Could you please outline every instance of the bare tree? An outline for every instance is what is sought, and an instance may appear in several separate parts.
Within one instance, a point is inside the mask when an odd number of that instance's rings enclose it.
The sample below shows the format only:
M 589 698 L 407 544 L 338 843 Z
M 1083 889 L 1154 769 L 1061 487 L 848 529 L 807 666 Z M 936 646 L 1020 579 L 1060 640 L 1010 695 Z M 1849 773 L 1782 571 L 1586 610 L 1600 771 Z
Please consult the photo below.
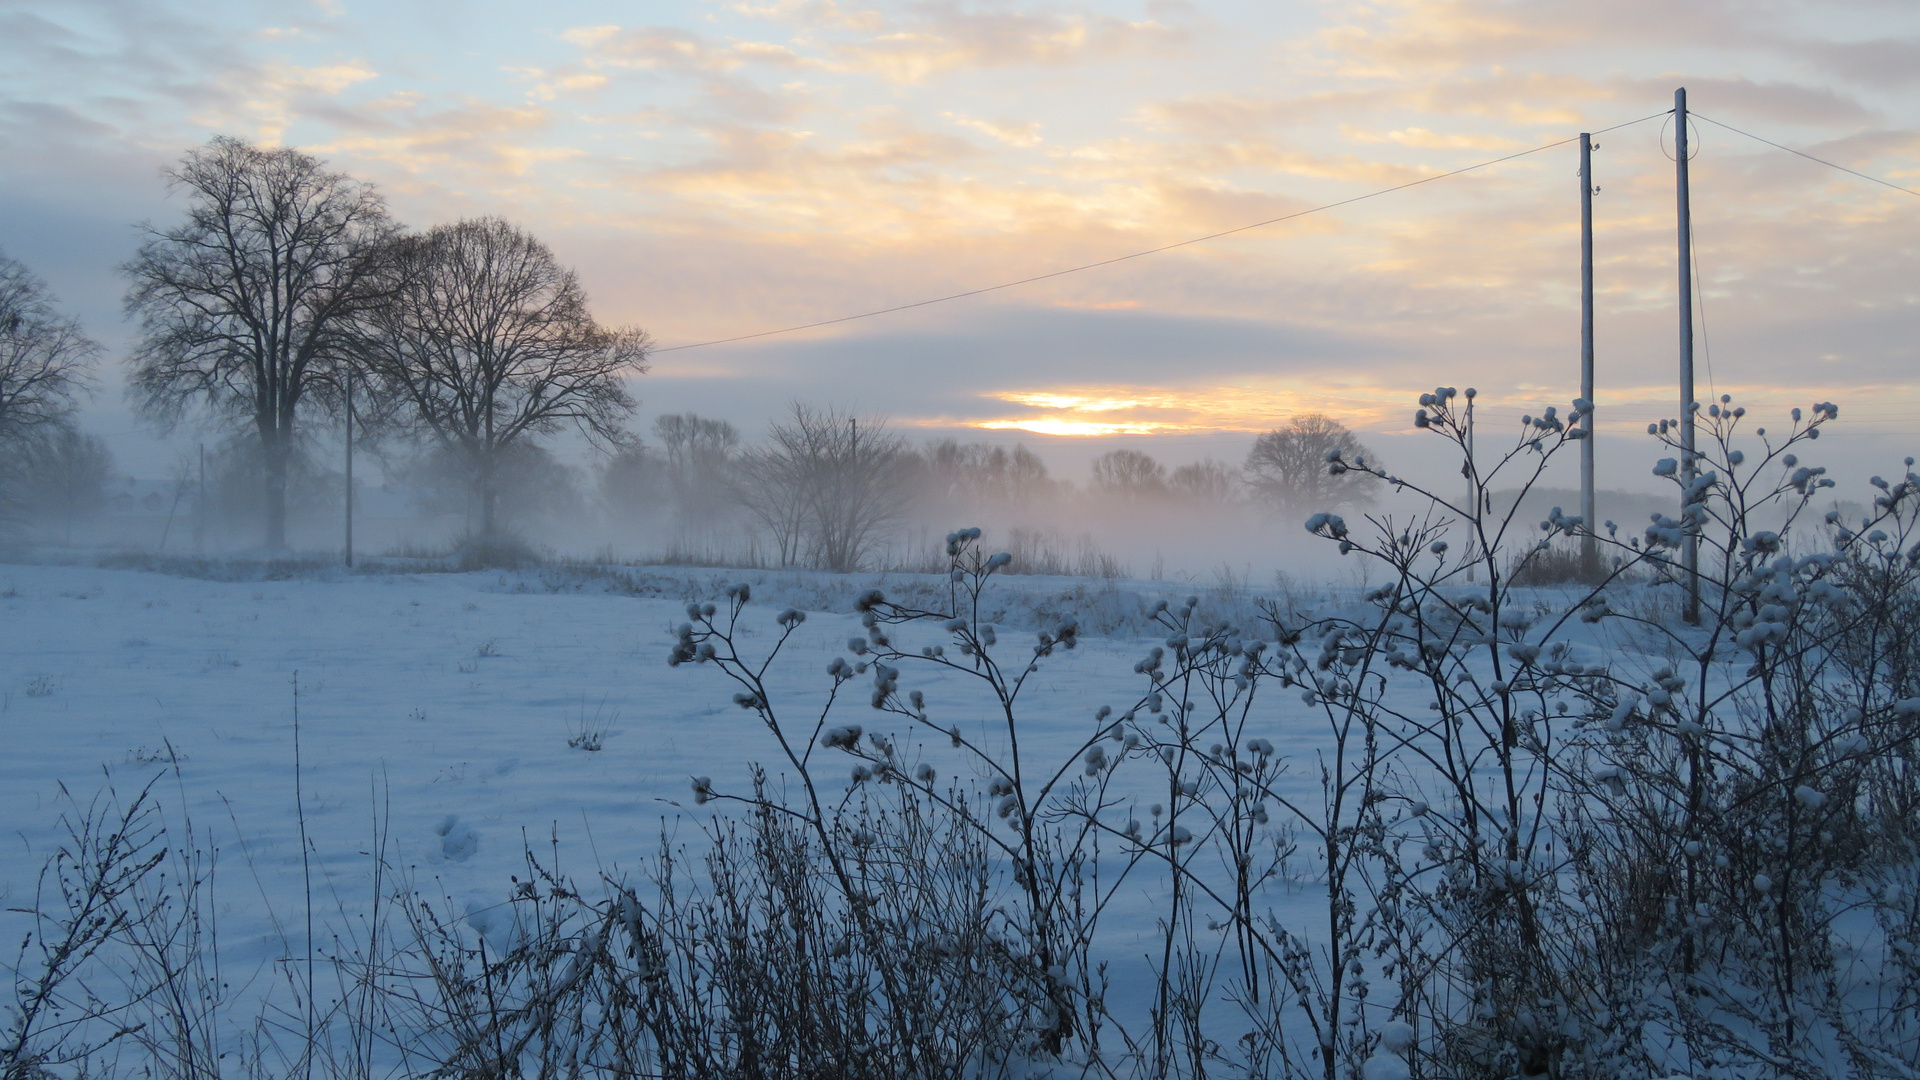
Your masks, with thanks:
M 84 433 L 66 422 L 44 427 L 17 443 L 16 471 L 14 477 L 0 477 L 0 484 L 13 480 L 17 499 L 27 515 L 40 520 L 44 530 L 57 525 L 66 543 L 72 540 L 74 526 L 98 514 L 107 504 L 107 488 L 113 469 L 113 457 L 102 438 Z
M 836 572 L 856 571 L 887 530 L 900 524 L 907 514 L 918 463 L 899 436 L 886 430 L 885 420 L 869 420 L 863 425 L 859 418 L 831 411 L 812 413 L 796 407 L 793 425 L 804 432 L 814 453 L 811 522 L 816 564 Z
M 1333 473 L 1329 467 L 1329 454 L 1336 451 L 1348 463 L 1364 462 L 1377 468 L 1381 463 L 1345 425 L 1321 413 L 1307 413 L 1294 417 L 1286 426 L 1258 436 L 1244 466 L 1248 484 L 1260 500 L 1287 513 L 1307 513 L 1333 510 L 1371 503 L 1374 489 L 1364 473 Z
M 1139 451 L 1119 449 L 1101 455 L 1092 462 L 1093 488 L 1103 494 L 1128 500 L 1136 500 L 1160 496 L 1166 493 L 1167 475 L 1165 467 L 1148 455 Z
M 1167 484 L 1175 495 L 1190 503 L 1205 506 L 1221 506 L 1232 500 L 1239 485 L 1237 471 L 1232 466 L 1209 457 L 1201 461 L 1173 469 Z
M 98 346 L 84 335 L 77 320 L 59 315 L 45 283 L 20 263 L 0 253 L 0 444 L 24 437 L 35 430 L 64 423 L 76 407 L 76 396 L 88 387 L 90 369 L 99 352 Z
M 728 477 L 739 442 L 738 430 L 726 421 L 703 418 L 694 413 L 661 415 L 653 426 L 654 435 L 660 439 L 665 455 L 665 471 L 683 540 L 691 540 L 690 533 L 711 527 L 724 509 L 728 494 Z
M 922 453 L 933 493 L 946 503 L 974 514 L 986 508 L 1021 510 L 1057 492 L 1060 486 L 1051 479 L 1044 461 L 1022 443 L 1011 450 L 983 442 L 963 443 L 950 439 L 934 443 Z
M 834 409 L 820 410 L 795 402 L 787 420 L 772 426 L 769 443 L 741 456 L 736 487 L 737 497 L 769 532 L 777 548 L 781 566 L 796 563 L 803 555 L 816 566 L 842 573 L 857 569 L 884 535 L 904 520 L 921 461 L 896 434 L 887 431 L 884 420 L 862 420 Z
M 294 449 L 296 423 L 311 398 L 328 404 L 347 354 L 352 320 L 380 298 L 380 256 L 394 228 L 379 195 L 370 186 L 326 169 L 320 160 L 291 148 L 266 149 L 224 135 L 191 152 L 166 177 L 190 199 L 186 222 L 164 231 L 147 226 L 148 239 L 124 270 L 132 280 L 125 307 L 141 320 L 142 338 L 134 354 L 131 390 L 149 415 L 171 424 L 200 404 L 251 424 L 262 464 L 266 546 L 280 549 L 286 542 L 288 460 Z
M 396 403 L 396 423 L 426 436 L 465 467 L 479 509 L 481 537 L 495 538 L 501 467 L 518 445 L 570 425 L 604 446 L 629 440 L 618 424 L 637 407 L 623 379 L 645 371 L 649 339 L 641 329 L 604 329 L 591 318 L 586 294 L 573 271 L 560 265 L 544 243 L 497 217 L 441 226 L 394 243 L 393 286 L 385 302 L 369 310 L 362 322 L 361 353 L 380 393 Z
M 659 506 L 669 501 L 670 491 L 663 458 L 643 442 L 637 440 L 602 459 L 597 470 L 596 493 L 603 508 L 613 519 L 624 525 L 635 525 L 652 521 Z
M 802 446 L 786 446 L 777 436 L 767 444 L 750 448 L 737 458 L 731 480 L 730 493 L 764 531 L 774 547 L 774 563 L 784 568 L 799 563 L 811 502 L 807 481 L 807 459 Z

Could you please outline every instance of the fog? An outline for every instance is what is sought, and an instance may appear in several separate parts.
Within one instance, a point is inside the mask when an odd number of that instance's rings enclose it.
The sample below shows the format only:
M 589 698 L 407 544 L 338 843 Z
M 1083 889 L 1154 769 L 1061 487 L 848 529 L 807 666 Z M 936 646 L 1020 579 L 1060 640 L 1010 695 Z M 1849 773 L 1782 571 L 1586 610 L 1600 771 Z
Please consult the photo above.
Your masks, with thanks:
M 755 426 L 691 413 L 653 414 L 623 448 L 594 450 L 576 438 L 531 439 L 506 456 L 498 470 L 499 512 L 495 533 L 485 536 L 472 475 L 456 456 L 416 440 L 363 431 L 354 459 L 352 544 L 358 558 L 472 568 L 524 566 L 551 560 L 802 570 L 932 573 L 944 569 L 947 533 L 978 526 L 985 546 L 1013 554 L 1011 572 L 1223 586 L 1269 586 L 1289 579 L 1362 582 L 1365 568 L 1302 527 L 1316 509 L 1343 513 L 1367 536 L 1366 517 L 1392 529 L 1431 515 L 1421 489 L 1447 499 L 1460 482 L 1437 437 L 1418 456 L 1410 439 L 1381 455 L 1360 441 L 1372 465 L 1410 483 L 1406 491 L 1357 470 L 1318 496 L 1289 497 L 1246 468 L 1254 434 L 1209 438 L 1206 456 L 1182 460 L 1150 440 L 1065 440 L 1002 432 L 971 439 L 896 427 L 884 417 L 827 404 L 796 403 L 786 417 Z M 347 545 L 344 448 L 339 431 L 307 429 L 288 472 L 287 550 L 266 549 L 257 441 L 246 431 L 202 439 L 185 432 L 163 444 L 167 452 L 128 459 L 78 429 L 11 459 L 4 545 L 54 557 L 116 551 L 212 557 L 342 559 Z M 1578 514 L 1577 446 L 1568 445 L 1521 501 L 1504 544 L 1510 558 L 1537 542 L 1533 526 L 1557 507 Z M 1672 495 L 1647 489 L 1601 488 L 1595 526 L 1617 525 L 1622 540 L 1637 535 L 1652 514 L 1672 512 Z M 1537 463 L 1524 451 L 1505 466 L 1512 483 L 1493 502 L 1502 519 Z M 840 445 L 795 443 L 796 416 Z M 842 520 L 840 551 L 828 533 L 835 514 Z

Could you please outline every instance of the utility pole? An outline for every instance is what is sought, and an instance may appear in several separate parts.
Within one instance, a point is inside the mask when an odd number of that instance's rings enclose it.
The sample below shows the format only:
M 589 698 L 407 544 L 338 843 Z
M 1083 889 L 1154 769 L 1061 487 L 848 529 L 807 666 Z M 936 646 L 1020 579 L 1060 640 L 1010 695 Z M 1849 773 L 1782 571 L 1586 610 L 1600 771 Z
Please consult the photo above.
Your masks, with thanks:
M 1468 387 L 1465 392 L 1466 400 L 1465 414 L 1466 458 L 1462 466 L 1462 475 L 1466 479 L 1469 535 L 1465 546 L 1466 577 L 1470 585 L 1477 582 L 1475 569 L 1477 557 L 1475 541 L 1479 535 L 1484 503 L 1477 481 L 1477 462 L 1475 457 L 1474 404 L 1477 394 L 1476 388 Z
M 1700 622 L 1697 536 L 1687 517 L 1689 508 L 1687 499 L 1696 475 L 1693 307 L 1689 167 L 1688 118 L 1685 87 L 1676 89 L 1674 102 L 1679 296 L 1680 416 L 1682 457 L 1680 472 L 1683 488 L 1681 511 L 1683 567 L 1687 578 L 1686 622 Z
M 1597 548 L 1595 491 L 1594 360 L 1593 185 L 1591 155 L 1594 147 L 1589 132 L 1580 134 L 1581 221 L 1581 396 L 1589 407 L 1582 421 L 1585 436 L 1581 448 L 1581 512 L 1584 526 L 1580 553 L 1582 578 L 1590 582 L 1599 577 L 1599 557 Z
M 200 555 L 204 550 L 207 508 L 206 467 L 204 441 L 198 445 L 198 482 L 196 491 L 194 537 L 195 553 Z
M 353 368 L 349 362 L 346 373 L 345 469 L 345 544 L 344 565 L 350 569 L 353 565 L 353 509 L 354 491 L 353 468 Z

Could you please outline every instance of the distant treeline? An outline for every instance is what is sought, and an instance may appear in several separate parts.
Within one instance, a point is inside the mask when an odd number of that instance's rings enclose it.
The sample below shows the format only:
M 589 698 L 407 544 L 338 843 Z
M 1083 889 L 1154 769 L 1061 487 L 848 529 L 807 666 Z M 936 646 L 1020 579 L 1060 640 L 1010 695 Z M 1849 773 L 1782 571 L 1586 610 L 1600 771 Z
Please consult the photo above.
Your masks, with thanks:
M 796 403 L 758 439 L 747 439 L 729 422 L 686 413 L 658 417 L 648 439 L 635 429 L 631 379 L 647 371 L 648 333 L 598 324 L 576 274 L 524 228 L 491 216 L 412 231 L 393 219 L 377 190 L 304 153 L 220 136 L 186 154 L 166 177 L 187 204 L 183 221 L 152 227 L 128 263 L 126 307 L 141 331 L 126 361 L 130 396 L 144 415 L 167 430 L 190 419 L 219 433 L 209 448 L 177 458 L 154 498 L 188 512 L 197 541 L 285 549 L 290 527 L 333 519 L 346 488 L 316 432 L 331 440 L 350 421 L 388 479 L 404 487 L 419 513 L 457 522 L 467 547 L 482 554 L 555 539 L 556 523 L 585 527 L 599 537 L 642 534 L 664 555 L 709 553 L 771 565 L 853 570 L 884 556 L 897 564 L 907 534 L 961 514 L 1025 528 L 1038 564 L 1076 571 L 1103 565 L 1096 546 L 1067 544 L 1038 526 L 1070 521 L 1087 528 L 1156 507 L 1258 507 L 1301 512 L 1364 502 L 1364 488 L 1326 469 L 1329 451 L 1362 458 L 1368 451 L 1336 420 L 1309 413 L 1254 439 L 1243 464 L 1207 460 L 1171 469 L 1137 449 L 1101 455 L 1084 489 L 1055 478 L 1031 449 L 949 440 L 916 447 L 882 420 L 827 405 Z M 75 423 L 101 352 L 27 268 L 0 255 L 0 519 L 12 534 L 71 543 L 109 510 L 114 464 L 104 444 Z M 554 438 L 582 434 L 600 453 L 589 471 L 567 467 L 553 453 Z

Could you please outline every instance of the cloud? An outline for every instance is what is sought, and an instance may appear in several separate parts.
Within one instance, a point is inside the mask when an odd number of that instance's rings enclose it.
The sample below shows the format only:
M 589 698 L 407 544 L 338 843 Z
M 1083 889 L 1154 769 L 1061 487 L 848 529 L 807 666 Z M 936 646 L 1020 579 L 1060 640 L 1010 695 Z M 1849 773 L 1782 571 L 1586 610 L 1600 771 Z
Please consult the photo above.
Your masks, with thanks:
M 289 126 L 300 116 L 327 108 L 330 100 L 356 85 L 377 79 L 377 73 L 362 62 L 339 62 L 308 66 L 270 61 L 228 80 L 229 94 L 192 118 L 210 128 L 243 127 L 266 145 L 280 144 Z
M 1456 134 L 1452 135 L 1439 135 L 1425 128 L 1415 127 L 1383 132 L 1373 132 L 1350 125 L 1341 125 L 1341 134 L 1354 141 L 1365 143 L 1391 143 L 1423 149 L 1471 149 L 1493 151 L 1520 148 L 1523 144 L 1513 139 L 1496 136 Z
M 1133 21 L 1109 15 L 1044 11 L 1024 12 L 1005 10 L 968 11 L 953 3 L 913 7 L 908 18 L 892 22 L 873 35 L 838 45 L 832 52 L 841 63 L 897 83 L 914 84 L 951 71 L 1029 66 L 1062 66 L 1126 57 L 1164 55 L 1183 50 L 1191 40 L 1187 29 L 1152 19 Z
M 1824 73 L 1861 85 L 1884 89 L 1904 88 L 1920 81 L 1920 38 L 1909 37 L 1846 42 L 1812 41 L 1780 42 L 1780 48 L 1784 54 L 1797 59 L 1810 59 Z
M 748 0 L 740 0 L 729 5 L 730 10 L 744 17 L 806 27 L 842 28 L 865 31 L 877 30 L 885 24 L 885 18 L 878 9 L 848 10 L 829 0 L 773 0 L 767 3 L 756 4 Z
M 577 159 L 584 153 L 576 147 L 544 143 L 554 124 L 551 112 L 535 104 L 518 107 L 471 101 L 440 108 L 422 109 L 418 95 L 398 95 L 365 104 L 341 119 L 334 139 L 307 147 L 317 154 L 348 157 L 366 165 L 387 166 L 407 181 L 439 188 L 477 183 L 503 193 L 526 181 L 537 167 L 545 163 Z
M 719 41 L 680 27 L 662 26 L 624 27 L 604 25 L 566 30 L 559 38 L 580 48 L 584 60 L 589 66 L 686 72 L 732 72 L 748 66 L 793 69 L 825 66 L 819 61 L 802 56 L 787 44 L 759 41 Z
M 1037 146 L 1042 142 L 1039 123 L 1035 121 L 991 121 L 972 118 L 947 111 L 941 114 L 944 118 L 957 125 L 979 131 L 1006 145 L 1023 148 Z

